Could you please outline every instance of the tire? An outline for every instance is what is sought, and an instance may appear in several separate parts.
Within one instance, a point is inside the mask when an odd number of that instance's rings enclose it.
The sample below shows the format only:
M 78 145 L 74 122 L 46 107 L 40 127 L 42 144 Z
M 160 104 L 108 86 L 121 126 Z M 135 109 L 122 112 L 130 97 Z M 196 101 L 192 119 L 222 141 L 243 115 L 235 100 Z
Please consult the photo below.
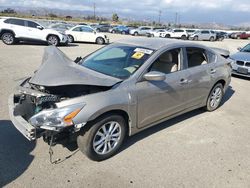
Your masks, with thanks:
M 112 30 L 112 33 L 115 34 L 115 30 Z
M 198 36 L 194 36 L 196 37 L 192 38 L 196 41 L 198 41 Z
M 205 110 L 206 110 L 210 112 L 215 110 L 220 106 L 221 102 L 222 99 L 224 94 L 223 85 L 220 83 L 219 83 L 215 85 L 210 92 L 209 97 L 208 95 L 206 106 L 205 105 Z
M 91 124 L 89 129 L 84 132 L 84 133 L 79 135 L 77 138 L 77 143 L 80 151 L 84 154 L 90 159 L 96 161 L 101 161 L 109 158 L 116 154 L 125 139 L 127 131 L 127 126 L 125 121 L 123 117 L 119 115 L 111 114 L 96 119 L 92 124 Z M 112 126 L 113 128 L 110 127 Z M 106 129 L 106 134 L 105 132 Z
M 136 33 L 135 31 L 134 36 L 138 36 L 139 35 L 137 31 Z
M 167 34 L 166 33 L 165 38 L 170 38 L 170 36 L 171 35 Z
M 154 37 L 154 34 L 151 34 L 151 37 Z
M 5 43 L 7 45 L 11 45 L 15 43 L 16 40 L 14 34 L 10 32 L 6 32 L 2 34 L 1 38 L 4 44 Z
M 96 32 L 100 32 L 100 29 L 96 29 Z
M 47 39 L 47 41 L 49 45 L 58 46 L 59 44 L 59 38 L 55 35 L 49 35 Z
M 209 41 L 212 41 L 210 42 L 214 41 L 214 37 L 210 37 Z
M 183 40 L 187 40 L 187 37 L 184 35 L 182 35 L 181 38 Z
M 105 42 L 103 38 L 102 37 L 98 37 L 96 40 L 96 43 L 100 45 L 104 44 Z
M 74 41 L 74 37 L 72 35 L 68 35 L 68 37 L 69 41 L 68 39 L 69 43 L 73 43 Z
M 124 35 L 126 34 L 125 31 L 122 31 L 121 34 Z

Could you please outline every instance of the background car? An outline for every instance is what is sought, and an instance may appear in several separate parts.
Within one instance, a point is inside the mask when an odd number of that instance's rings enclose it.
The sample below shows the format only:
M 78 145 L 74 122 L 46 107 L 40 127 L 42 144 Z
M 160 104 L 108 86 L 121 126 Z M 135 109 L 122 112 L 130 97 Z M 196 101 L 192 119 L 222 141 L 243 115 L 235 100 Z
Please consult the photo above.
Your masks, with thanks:
M 128 34 L 129 34 L 129 28 L 123 25 L 118 25 L 120 26 L 116 26 L 109 29 L 109 32 L 112 33 Z
M 109 40 L 107 36 L 101 33 L 95 31 L 92 27 L 88 26 L 80 25 L 78 25 L 70 29 L 65 31 L 65 34 L 67 34 L 69 39 L 69 42 L 90 42 L 94 43 L 101 44 L 109 43 Z
M 195 41 L 200 40 L 204 40 L 215 41 L 216 37 L 216 33 L 214 31 L 210 30 L 199 30 L 201 31 L 196 31 L 195 33 L 190 36 L 189 37 L 190 40 L 197 40 Z
M 249 39 L 250 37 L 250 33 L 243 32 L 237 35 L 237 39 Z
M 91 27 L 93 28 L 98 32 L 109 32 L 110 26 L 111 28 L 110 24 L 100 24 L 102 23 L 94 25 Z
M 216 39 L 214 40 L 219 41 L 223 41 L 226 37 L 227 39 L 227 33 L 225 32 L 215 31 L 216 37 Z
M 68 42 L 68 37 L 64 34 L 55 30 L 46 28 L 40 24 L 34 21 L 25 19 L 15 18 L 7 18 L 5 19 L 1 19 L 0 22 L 0 29 L 1 27 L 0 37 L 5 44 L 10 45 L 20 41 L 38 41 L 46 42 L 50 45 L 54 45 L 56 46 L 60 44 L 67 44 Z
M 239 48 L 239 52 L 236 53 L 230 56 L 230 58 L 232 61 L 232 74 L 237 75 L 243 76 L 246 77 L 250 77 L 250 44 L 247 44 L 245 47 L 241 48 Z
M 188 35 L 189 36 L 187 32 L 185 31 L 187 30 L 181 29 L 171 29 L 166 31 L 165 36 L 167 38 L 172 38 L 181 39 L 185 40 L 188 39 Z
M 48 26 L 48 28 L 50 28 L 56 30 L 60 32 L 65 32 L 65 31 L 70 29 L 71 28 L 75 26 L 71 24 L 57 23 L 59 24 L 53 24 Z
M 153 29 L 153 27 L 147 26 L 142 26 L 140 27 L 139 27 L 135 29 L 131 29 L 129 32 L 130 34 L 135 36 L 140 35 L 147 35 L 148 31 Z

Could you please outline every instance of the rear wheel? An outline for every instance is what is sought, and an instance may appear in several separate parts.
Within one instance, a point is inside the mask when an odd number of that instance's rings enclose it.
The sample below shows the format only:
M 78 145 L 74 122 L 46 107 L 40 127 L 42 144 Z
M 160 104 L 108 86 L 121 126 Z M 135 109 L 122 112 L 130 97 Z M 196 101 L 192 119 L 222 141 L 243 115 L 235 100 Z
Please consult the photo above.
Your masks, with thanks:
M 214 41 L 214 37 L 210 37 L 209 41 L 210 39 L 210 41 Z
M 125 35 L 126 34 L 125 31 L 122 31 L 121 34 Z
M 224 93 L 223 89 L 223 85 L 220 83 L 219 83 L 215 85 L 211 91 L 208 97 L 206 106 L 205 107 L 206 110 L 208 111 L 212 111 L 216 110 L 219 106 L 222 100 Z
M 184 35 L 182 35 L 181 38 L 183 40 L 187 40 L 187 37 Z
M 101 45 L 105 43 L 104 39 L 102 37 L 98 37 L 96 40 L 96 43 Z
M 113 35 L 115 32 L 115 30 L 112 30 Z
M 194 39 L 196 41 L 198 41 L 198 36 L 195 36 Z
M 90 159 L 95 161 L 99 161 L 107 159 L 116 154 L 123 142 L 125 138 L 126 132 L 126 127 L 127 129 L 126 123 L 123 117 L 119 115 L 114 114 L 112 115 L 108 115 L 100 118 L 96 120 L 86 132 L 78 136 L 77 141 L 78 146 L 81 152 L 86 155 Z
M 137 36 L 138 36 L 138 32 L 135 32 L 134 35 Z
M 5 32 L 7 33 L 3 33 L 1 38 L 4 43 L 8 45 L 11 45 L 15 43 L 15 39 L 14 34 L 10 32 Z

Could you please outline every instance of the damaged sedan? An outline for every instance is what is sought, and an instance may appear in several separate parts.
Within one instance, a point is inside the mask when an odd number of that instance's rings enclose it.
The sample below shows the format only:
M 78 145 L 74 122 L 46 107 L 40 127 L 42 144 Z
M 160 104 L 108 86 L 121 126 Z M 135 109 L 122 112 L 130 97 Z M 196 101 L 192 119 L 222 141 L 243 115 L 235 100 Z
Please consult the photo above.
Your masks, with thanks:
M 46 48 L 42 63 L 33 76 L 22 81 L 15 92 L 9 99 L 9 107 L 10 117 L 15 127 L 28 139 L 32 141 L 42 137 L 50 146 L 68 141 L 73 142 L 77 141 L 79 149 L 89 158 L 96 161 L 104 160 L 116 154 L 126 138 L 147 128 L 192 110 L 203 107 L 208 111 L 213 111 L 219 107 L 224 94 L 230 83 L 231 77 L 231 65 L 219 52 L 201 45 L 183 41 L 154 38 L 134 38 L 132 39 L 122 40 L 106 46 L 87 56 L 73 61 L 57 48 L 52 46 Z

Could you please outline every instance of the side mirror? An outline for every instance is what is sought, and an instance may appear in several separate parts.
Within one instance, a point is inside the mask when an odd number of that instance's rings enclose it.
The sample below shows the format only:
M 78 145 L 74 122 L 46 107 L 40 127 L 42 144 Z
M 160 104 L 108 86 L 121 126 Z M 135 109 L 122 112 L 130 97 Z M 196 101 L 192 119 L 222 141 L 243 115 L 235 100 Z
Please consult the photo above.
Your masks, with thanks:
M 240 47 L 238 47 L 237 50 L 239 51 L 243 48 Z
M 152 71 L 147 73 L 142 77 L 146 80 L 149 81 L 161 81 L 165 80 L 166 77 L 164 73 L 156 71 Z
M 41 26 L 37 26 L 36 28 L 41 30 L 45 29 Z

